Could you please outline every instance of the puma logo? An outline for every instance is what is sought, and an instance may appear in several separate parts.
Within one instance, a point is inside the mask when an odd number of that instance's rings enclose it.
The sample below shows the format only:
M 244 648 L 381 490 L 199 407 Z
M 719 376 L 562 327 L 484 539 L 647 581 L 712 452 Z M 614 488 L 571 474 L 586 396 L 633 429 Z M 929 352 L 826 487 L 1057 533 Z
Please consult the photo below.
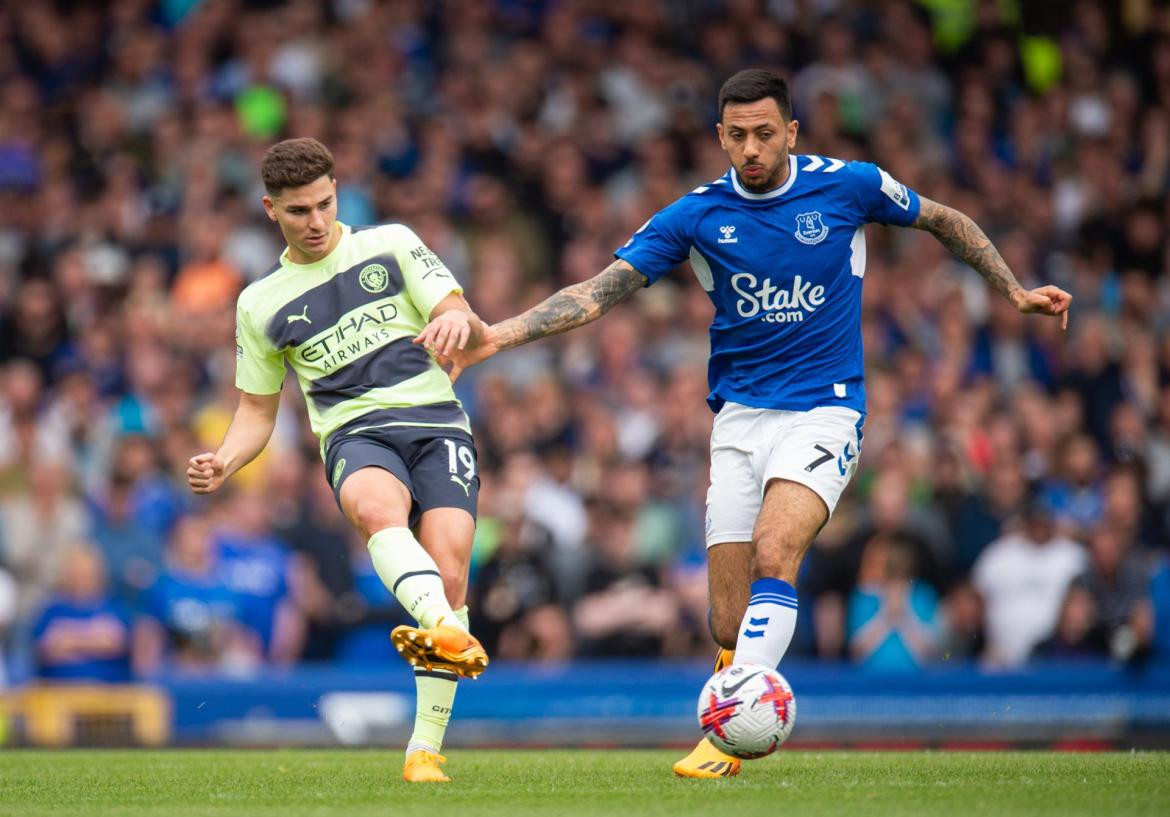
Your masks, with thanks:
M 456 475 L 450 475 L 450 480 L 456 484 L 464 490 L 466 495 L 469 497 L 470 484 L 465 482 Z
M 290 324 L 296 321 L 303 321 L 311 325 L 312 322 L 307 315 L 308 306 L 307 303 L 304 307 L 303 312 L 299 315 L 291 315 L 287 316 L 287 322 Z

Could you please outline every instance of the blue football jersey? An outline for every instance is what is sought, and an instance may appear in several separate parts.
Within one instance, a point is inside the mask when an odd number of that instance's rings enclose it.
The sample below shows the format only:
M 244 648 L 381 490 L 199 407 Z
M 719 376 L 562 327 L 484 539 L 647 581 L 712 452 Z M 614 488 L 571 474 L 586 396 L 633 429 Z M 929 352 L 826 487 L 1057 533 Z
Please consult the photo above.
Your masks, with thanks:
M 758 195 L 742 188 L 733 169 L 711 184 L 701 186 L 656 214 L 615 254 L 654 282 L 688 258 L 699 282 L 715 305 L 716 313 L 710 329 L 709 404 L 717 412 L 727 400 L 760 409 L 804 410 L 822 406 L 844 406 L 865 413 L 865 399 L 860 312 L 865 260 L 864 225 L 871 222 L 908 226 L 919 216 L 920 197 L 875 165 L 809 155 L 790 155 L 788 180 L 780 188 Z

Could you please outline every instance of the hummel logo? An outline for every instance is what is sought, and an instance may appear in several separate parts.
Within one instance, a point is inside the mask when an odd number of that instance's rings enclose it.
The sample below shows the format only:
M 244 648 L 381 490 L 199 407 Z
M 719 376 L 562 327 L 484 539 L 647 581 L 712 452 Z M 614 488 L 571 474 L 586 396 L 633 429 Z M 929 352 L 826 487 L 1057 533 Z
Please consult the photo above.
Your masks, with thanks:
M 720 226 L 719 229 L 723 236 L 722 238 L 718 239 L 718 243 L 723 244 L 734 243 L 738 243 L 738 238 L 733 237 L 737 227 L 731 225 Z
M 840 475 L 844 476 L 847 471 L 847 463 L 851 462 L 857 455 L 856 453 L 852 452 L 850 443 L 847 443 L 843 453 L 843 462 L 841 457 L 837 457 L 837 463 Z
M 303 312 L 299 315 L 291 315 L 287 316 L 287 322 L 290 324 L 296 321 L 302 321 L 302 320 L 311 325 L 312 321 L 307 317 L 308 304 L 304 306 Z
M 450 475 L 450 480 L 456 484 L 464 490 L 466 495 L 469 497 L 470 484 L 465 482 L 456 475 Z

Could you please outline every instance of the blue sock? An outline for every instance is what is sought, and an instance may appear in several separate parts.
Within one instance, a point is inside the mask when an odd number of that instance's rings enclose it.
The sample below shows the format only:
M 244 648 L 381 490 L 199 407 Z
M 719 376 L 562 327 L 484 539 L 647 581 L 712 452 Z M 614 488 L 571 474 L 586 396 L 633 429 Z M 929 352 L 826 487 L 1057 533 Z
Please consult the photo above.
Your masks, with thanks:
M 735 664 L 756 664 L 776 668 L 791 642 L 795 629 L 798 605 L 796 591 L 791 585 L 780 579 L 765 577 L 752 582 L 751 597 L 740 628 L 734 659 Z

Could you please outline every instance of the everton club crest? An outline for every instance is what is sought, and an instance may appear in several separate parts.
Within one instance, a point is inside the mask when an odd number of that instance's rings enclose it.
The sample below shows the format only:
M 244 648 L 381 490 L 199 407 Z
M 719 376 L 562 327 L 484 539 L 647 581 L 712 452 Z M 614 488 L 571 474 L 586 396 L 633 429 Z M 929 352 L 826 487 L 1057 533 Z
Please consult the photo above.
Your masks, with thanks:
M 822 222 L 822 214 L 818 211 L 798 214 L 796 218 L 797 229 L 794 234 L 798 240 L 807 245 L 814 245 L 819 243 L 827 237 L 830 229 Z

